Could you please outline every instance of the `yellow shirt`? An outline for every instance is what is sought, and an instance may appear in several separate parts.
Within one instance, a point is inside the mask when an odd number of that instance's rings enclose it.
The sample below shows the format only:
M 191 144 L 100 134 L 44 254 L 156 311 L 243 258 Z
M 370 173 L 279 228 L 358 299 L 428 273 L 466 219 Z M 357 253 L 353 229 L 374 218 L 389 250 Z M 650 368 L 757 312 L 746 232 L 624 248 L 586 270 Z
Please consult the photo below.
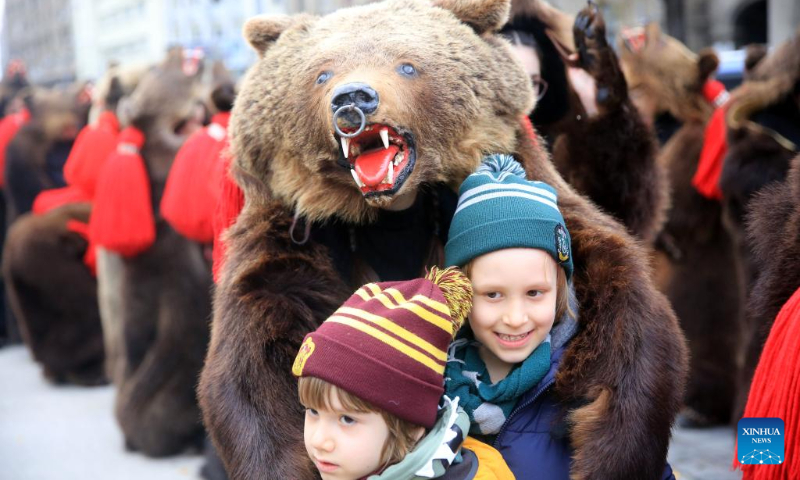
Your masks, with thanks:
M 467 437 L 462 447 L 471 451 L 475 454 L 478 459 L 478 470 L 474 480 L 515 480 L 515 476 L 510 470 L 502 456 L 496 449 L 489 445 L 479 441 L 471 437 Z

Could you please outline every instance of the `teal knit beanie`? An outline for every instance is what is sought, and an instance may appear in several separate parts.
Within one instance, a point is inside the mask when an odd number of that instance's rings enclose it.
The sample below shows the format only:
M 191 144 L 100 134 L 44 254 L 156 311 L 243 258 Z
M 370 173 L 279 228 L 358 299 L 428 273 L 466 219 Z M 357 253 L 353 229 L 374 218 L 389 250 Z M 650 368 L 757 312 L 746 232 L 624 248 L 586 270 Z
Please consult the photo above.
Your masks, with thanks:
M 543 182 L 526 180 L 523 167 L 509 155 L 494 154 L 485 158 L 482 165 L 461 184 L 459 195 L 459 201 L 450 228 L 448 241 L 445 247 L 445 266 L 463 266 L 473 259 L 484 254 L 507 248 L 534 248 L 546 251 L 565 271 L 567 278 L 571 278 L 573 267 L 570 237 L 557 204 L 557 195 L 554 188 Z

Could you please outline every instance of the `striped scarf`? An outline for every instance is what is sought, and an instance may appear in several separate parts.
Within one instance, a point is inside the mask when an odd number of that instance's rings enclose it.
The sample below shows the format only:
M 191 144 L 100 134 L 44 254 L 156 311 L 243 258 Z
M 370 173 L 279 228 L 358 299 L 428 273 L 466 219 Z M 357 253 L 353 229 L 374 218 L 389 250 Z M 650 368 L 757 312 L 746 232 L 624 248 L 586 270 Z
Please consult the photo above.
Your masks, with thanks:
M 506 378 L 496 383 L 492 384 L 485 364 L 479 354 L 480 343 L 475 340 L 471 330 L 465 326 L 459 334 L 458 339 L 451 344 L 445 375 L 445 388 L 447 396 L 460 399 L 460 404 L 468 414 L 471 422 L 470 435 L 497 435 L 520 398 L 539 383 L 549 370 L 551 346 L 550 335 L 521 363 L 513 367 Z

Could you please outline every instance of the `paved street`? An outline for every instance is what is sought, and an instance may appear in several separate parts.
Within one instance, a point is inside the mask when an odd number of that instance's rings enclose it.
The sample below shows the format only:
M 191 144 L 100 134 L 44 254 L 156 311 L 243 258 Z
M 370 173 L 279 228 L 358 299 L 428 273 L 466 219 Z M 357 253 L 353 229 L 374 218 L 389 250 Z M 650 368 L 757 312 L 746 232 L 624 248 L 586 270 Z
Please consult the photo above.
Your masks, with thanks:
M 733 457 L 734 440 L 735 429 L 727 427 L 703 430 L 676 429 L 673 434 L 673 438 L 668 458 L 674 470 L 678 480 L 738 480 L 743 477 L 740 471 L 731 472 L 730 467 Z
M 154 460 L 124 451 L 122 436 L 113 417 L 114 392 L 111 386 L 89 388 L 52 386 L 45 381 L 24 347 L 0 347 L 0 456 L 0 478 L 12 480 L 146 480 L 197 479 L 202 457 L 189 455 L 163 460 Z M 701 431 L 679 430 L 675 432 L 669 458 L 679 480 L 739 480 L 742 474 L 729 471 L 733 445 L 733 431 L 727 428 Z

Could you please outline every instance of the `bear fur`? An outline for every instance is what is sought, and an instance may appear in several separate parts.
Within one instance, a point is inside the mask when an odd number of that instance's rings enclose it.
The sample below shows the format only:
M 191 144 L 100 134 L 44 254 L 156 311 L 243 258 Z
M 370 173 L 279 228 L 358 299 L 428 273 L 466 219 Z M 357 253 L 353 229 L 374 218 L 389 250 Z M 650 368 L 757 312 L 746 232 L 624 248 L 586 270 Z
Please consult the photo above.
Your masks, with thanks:
M 697 56 L 676 40 L 662 33 L 657 24 L 650 24 L 643 29 L 643 46 L 637 49 L 626 39 L 620 40 L 621 61 L 633 95 L 637 98 L 641 109 L 661 118 L 672 117 L 677 126 L 660 149 L 658 160 L 668 172 L 671 191 L 671 206 L 665 226 L 656 243 L 655 261 L 657 280 L 660 288 L 670 300 L 688 340 L 690 351 L 690 375 L 685 398 L 686 408 L 684 412 L 686 424 L 699 426 L 729 422 L 736 385 L 737 355 L 741 340 L 740 299 L 735 280 L 733 243 L 722 222 L 722 207 L 718 201 L 705 198 L 691 184 L 704 142 L 705 126 L 714 108 L 702 95 L 702 86 L 716 69 L 718 61 L 713 52 L 705 51 Z
M 574 191 L 557 173 L 540 141 L 533 141 L 519 121 L 534 105 L 530 84 L 505 42 L 494 35 L 505 22 L 510 7 L 506 0 L 470 1 L 393 0 L 338 11 L 321 18 L 306 15 L 258 17 L 247 22 L 244 33 L 260 57 L 246 76 L 232 114 L 230 136 L 235 157 L 234 174 L 245 195 L 245 208 L 227 233 L 228 253 L 215 294 L 212 337 L 198 392 L 206 425 L 231 478 L 311 479 L 317 477 L 302 442 L 302 412 L 290 368 L 304 335 L 319 325 L 366 279 L 412 278 L 442 259 L 441 248 L 454 207 L 455 189 L 489 152 L 514 154 L 531 177 L 554 185 L 573 241 L 576 269 L 574 281 L 580 304 L 580 328 L 565 356 L 555 389 L 567 406 L 573 452 L 572 478 L 657 478 L 663 472 L 672 423 L 681 403 L 687 354 L 683 337 L 666 299 L 652 286 L 646 252 L 621 225 Z M 409 160 L 392 182 L 391 194 L 364 194 L 353 180 L 332 125 L 332 91 L 349 82 L 366 82 L 380 95 L 380 107 L 368 117 L 370 124 L 387 124 L 404 136 Z M 396 238 L 417 227 L 427 233 L 411 242 Z M 415 69 L 397 69 L 407 62 Z
M 762 188 L 784 181 L 791 161 L 800 151 L 800 29 L 793 37 L 760 60 L 755 59 L 744 83 L 732 93 L 726 117 L 728 149 L 720 181 L 725 209 L 725 219 L 739 252 L 737 259 L 739 289 L 763 299 L 765 292 L 754 292 L 755 285 L 765 285 L 758 277 L 765 264 L 746 239 L 745 218 L 750 217 L 752 222 L 764 225 L 755 213 L 751 215 L 749 202 Z M 751 381 L 765 340 L 777 312 L 752 310 L 753 301 L 749 300 L 745 320 L 745 359 L 740 374 L 735 413 L 743 414 Z M 784 288 L 775 286 L 777 297 Z
M 557 10 L 543 1 L 516 1 L 512 10 L 518 12 L 506 28 L 528 32 L 536 39 L 542 52 L 542 76 L 550 85 L 546 94 L 537 104 L 530 118 L 537 130 L 552 140 L 552 157 L 560 174 L 580 193 L 586 196 L 628 228 L 629 232 L 650 244 L 654 241 L 664 222 L 668 205 L 668 188 L 665 169 L 656 162 L 657 141 L 628 96 L 628 88 L 616 54 L 606 40 L 605 22 L 597 6 L 591 3 L 574 18 Z M 573 90 L 558 50 L 580 52 L 577 62 L 570 65 L 586 70 L 595 80 L 598 114 L 590 116 Z
M 768 185 L 755 194 L 749 203 L 746 221 L 748 246 L 758 264 L 758 275 L 748 296 L 746 313 L 749 324 L 754 326 L 753 340 L 748 346 L 752 351 L 746 351 L 748 361 L 756 360 L 756 364 L 770 330 L 780 310 L 800 286 L 800 271 L 797 267 L 800 262 L 800 154 L 791 161 L 787 177 L 784 181 Z M 753 365 L 746 385 L 747 389 L 742 396 L 746 400 L 755 365 Z
M 97 281 L 83 261 L 88 245 L 84 237 L 69 228 L 70 222 L 87 223 L 92 204 L 87 202 L 80 205 L 69 205 L 36 215 L 26 215 L 18 219 L 13 228 L 14 234 L 6 246 L 8 276 L 18 320 L 24 330 L 30 332 L 43 332 L 49 337 L 65 339 L 62 344 L 47 345 L 28 335 L 35 358 L 48 358 L 50 362 L 44 363 L 45 372 L 59 372 L 61 381 L 72 374 L 73 356 L 91 358 L 81 369 L 92 372 L 79 377 L 79 384 L 94 384 L 104 382 L 107 378 L 103 367 L 97 368 L 104 360 L 103 335 L 97 297 Z M 129 80 L 116 68 L 111 68 L 95 92 L 94 108 L 115 109 L 121 97 L 132 90 Z
M 202 446 L 204 432 L 195 393 L 195 387 L 206 349 L 209 333 L 211 275 L 210 266 L 201 246 L 177 234 L 156 214 L 156 239 L 152 246 L 139 255 L 127 258 L 105 249 L 98 253 L 98 279 L 102 322 L 112 334 L 105 337 L 117 352 L 123 352 L 123 364 L 116 366 L 122 372 L 113 376 L 118 389 L 115 405 L 116 416 L 124 435 L 127 448 L 155 457 L 177 454 L 189 446 Z M 143 76 L 132 94 L 121 101 L 118 111 L 121 123 L 138 128 L 147 138 L 141 150 L 150 182 L 153 208 L 156 212 L 172 161 L 186 137 L 180 128 L 194 121 L 199 91 L 197 75 L 187 76 L 182 71 L 182 49 L 173 49 L 164 62 Z
M 96 297 L 97 282 L 82 260 L 88 243 L 83 236 L 66 228 L 68 220 L 88 221 L 91 206 L 87 203 L 77 203 L 62 207 L 45 216 L 24 215 L 10 228 L 4 251 L 4 271 L 9 301 L 23 337 L 35 360 L 42 364 L 45 377 L 56 383 L 73 383 L 83 385 L 93 385 L 105 382 L 103 339 Z
M 66 90 L 30 89 L 21 94 L 31 115 L 30 121 L 21 128 L 7 146 L 4 170 L 5 185 L 3 192 L 5 207 L 5 228 L 9 228 L 18 218 L 31 210 L 35 198 L 41 191 L 65 186 L 63 167 L 79 129 L 85 124 L 89 106 L 88 100 L 83 93 L 84 85 L 76 85 Z M 18 322 L 11 307 L 12 300 L 8 299 L 8 308 L 6 314 L 7 335 L 10 342 L 21 342 L 19 331 Z
M 37 89 L 30 100 L 31 120 L 19 130 L 7 147 L 5 170 L 6 221 L 9 226 L 20 216 L 30 211 L 37 194 L 46 189 L 59 188 L 66 185 L 63 174 L 63 167 L 78 131 L 86 124 L 90 105 L 82 86 L 73 86 L 67 91 Z

